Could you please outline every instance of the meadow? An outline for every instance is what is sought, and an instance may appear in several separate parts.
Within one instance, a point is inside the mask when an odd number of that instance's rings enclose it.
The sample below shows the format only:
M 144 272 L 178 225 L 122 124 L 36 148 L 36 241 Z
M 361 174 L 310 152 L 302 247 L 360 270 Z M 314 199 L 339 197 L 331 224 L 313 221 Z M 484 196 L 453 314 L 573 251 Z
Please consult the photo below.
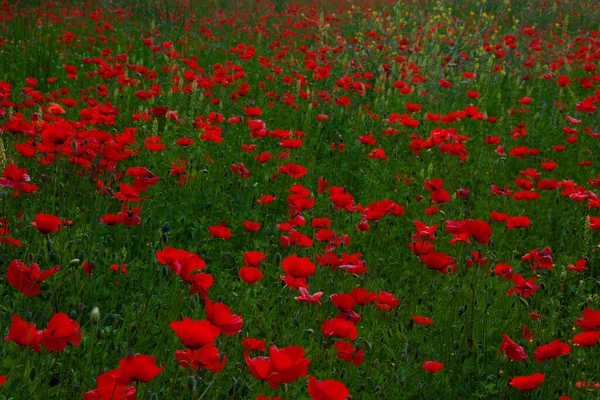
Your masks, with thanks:
M 87 400 L 180 399 L 587 399 L 600 397 L 600 199 L 595 192 L 600 190 L 600 5 L 597 1 L 407 0 L 157 0 L 3 1 L 0 7 L 0 317 L 0 399 L 83 399 Z

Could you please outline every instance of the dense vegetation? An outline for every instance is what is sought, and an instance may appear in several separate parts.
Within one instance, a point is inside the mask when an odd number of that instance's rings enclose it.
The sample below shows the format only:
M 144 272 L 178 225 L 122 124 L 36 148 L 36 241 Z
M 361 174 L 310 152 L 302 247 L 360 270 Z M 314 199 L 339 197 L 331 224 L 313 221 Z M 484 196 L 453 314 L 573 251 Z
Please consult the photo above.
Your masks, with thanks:
M 0 279 L 0 330 L 6 339 L 1 347 L 0 399 L 304 399 L 517 398 L 564 399 L 594 398 L 600 385 L 599 212 L 600 74 L 600 5 L 594 1 L 418 1 L 364 0 L 92 1 L 5 1 L 0 9 Z

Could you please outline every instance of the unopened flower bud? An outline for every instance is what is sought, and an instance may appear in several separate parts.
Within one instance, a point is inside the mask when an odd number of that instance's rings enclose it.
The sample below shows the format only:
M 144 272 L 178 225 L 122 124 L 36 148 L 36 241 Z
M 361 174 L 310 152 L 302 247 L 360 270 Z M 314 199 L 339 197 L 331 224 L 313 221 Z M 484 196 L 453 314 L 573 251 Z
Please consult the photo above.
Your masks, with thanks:
M 98 307 L 94 307 L 91 312 L 90 316 L 92 323 L 96 325 L 99 323 L 100 317 L 100 312 Z

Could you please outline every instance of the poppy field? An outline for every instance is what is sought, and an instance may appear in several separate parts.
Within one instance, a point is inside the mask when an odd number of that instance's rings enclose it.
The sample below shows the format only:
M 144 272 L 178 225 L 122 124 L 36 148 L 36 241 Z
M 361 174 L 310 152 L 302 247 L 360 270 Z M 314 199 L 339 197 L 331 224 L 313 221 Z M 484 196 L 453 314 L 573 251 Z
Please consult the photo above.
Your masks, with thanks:
M 584 399 L 600 397 L 600 157 L 600 4 L 595 1 L 233 0 L 3 1 L 0 7 L 0 331 L 0 399 L 284 399 Z

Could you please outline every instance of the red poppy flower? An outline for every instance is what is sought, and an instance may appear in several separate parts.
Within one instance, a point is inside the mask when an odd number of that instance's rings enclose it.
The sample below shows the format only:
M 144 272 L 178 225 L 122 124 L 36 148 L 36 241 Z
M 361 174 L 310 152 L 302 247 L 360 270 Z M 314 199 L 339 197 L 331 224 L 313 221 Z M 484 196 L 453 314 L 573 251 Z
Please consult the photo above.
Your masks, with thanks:
M 435 244 L 425 241 L 421 241 L 419 242 L 411 242 L 410 241 L 409 246 L 414 254 L 418 256 L 427 254 L 432 253 L 435 247 Z
M 255 251 L 244 252 L 243 259 L 245 264 L 250 267 L 260 267 L 264 265 L 264 262 L 267 256 L 267 255 L 261 252 Z
M 590 347 L 595 346 L 600 338 L 600 332 L 593 331 L 589 331 L 591 332 L 586 332 L 575 335 L 572 340 L 574 343 L 582 347 Z
M 282 263 L 282 269 L 288 274 L 296 278 L 305 278 L 310 276 L 314 274 L 316 270 L 315 264 L 311 262 L 309 258 L 305 257 L 298 257 L 294 254 L 285 258 Z
M 525 391 L 529 391 L 533 390 L 539 386 L 545 379 L 545 375 L 540 373 L 536 373 L 531 375 L 525 376 L 517 376 L 509 380 L 509 384 L 514 387 L 520 390 Z
M 442 272 L 447 272 L 453 269 L 454 258 L 449 256 L 444 253 L 431 252 L 427 254 L 422 254 L 418 257 L 423 261 L 427 268 Z
M 462 228 L 469 233 L 479 243 L 488 245 L 489 243 L 492 230 L 489 224 L 484 221 L 480 220 L 466 220 Z
M 165 367 L 158 367 L 156 364 L 156 359 L 151 356 L 142 354 L 124 358 L 119 361 L 119 363 L 121 374 L 118 380 L 119 383 L 126 385 L 133 381 L 148 382 L 154 379 Z
M 355 348 L 351 343 L 344 341 L 337 341 L 334 345 L 334 347 L 337 352 L 337 358 L 342 359 L 346 361 L 355 365 L 359 365 L 363 362 L 364 358 L 364 350 Z
M 320 381 L 311 376 L 308 383 L 308 392 L 311 399 L 318 400 L 346 400 L 350 395 L 348 388 L 340 382 L 333 380 L 324 380 Z
M 521 330 L 522 335 L 525 341 L 532 342 L 534 338 L 534 336 L 529 330 L 527 326 L 523 324 Z
M 205 261 L 203 260 L 197 255 L 186 250 L 173 248 L 174 247 L 167 247 L 162 250 L 157 251 L 156 255 L 158 262 L 164 265 L 168 265 L 171 270 L 182 278 L 186 282 L 190 283 L 193 281 L 192 276 L 195 272 L 203 270 L 206 266 Z
M 265 345 L 266 341 L 266 340 L 262 339 L 248 338 L 244 338 L 242 341 L 242 346 L 243 346 L 248 350 L 261 351 L 265 351 L 266 349 Z
M 256 117 L 261 115 L 262 114 L 262 110 L 258 107 L 244 107 L 244 111 L 247 116 L 250 117 Z M 230 122 L 235 118 L 230 118 L 230 121 L 228 122 L 233 123 L 235 122 Z
M 353 322 L 338 317 L 329 320 L 325 319 L 321 327 L 322 331 L 325 337 L 333 336 L 341 338 L 347 338 L 353 340 L 357 340 L 358 332 Z
M 40 293 L 40 283 L 54 275 L 61 268 L 57 265 L 49 270 L 41 271 L 38 265 L 34 263 L 29 267 L 17 259 L 10 262 L 7 271 L 7 280 L 10 285 L 14 287 L 20 292 L 30 297 L 34 296 Z
M 594 331 L 600 327 L 600 311 L 595 310 L 587 308 L 582 311 L 582 318 L 575 319 L 575 323 L 583 330 L 587 332 L 590 331 Z
M 412 319 L 415 322 L 420 325 L 430 325 L 434 323 L 435 322 L 431 319 L 423 316 L 413 316 Z
M 362 288 L 353 288 L 351 292 L 351 294 L 355 299 L 357 304 L 361 305 L 365 305 L 374 302 L 376 297 L 376 293 L 370 292 L 366 289 Z
M 209 343 L 198 349 L 193 350 L 189 349 L 185 351 L 176 350 L 175 357 L 180 366 L 184 368 L 191 368 L 195 370 L 202 368 L 207 369 L 214 373 L 221 371 L 224 367 L 226 362 L 226 356 L 221 360 L 218 349 L 211 343 Z
M 442 363 L 435 361 L 425 361 L 423 365 L 422 364 L 422 369 L 431 373 L 432 374 L 436 373 L 440 371 L 445 367 Z
M 375 302 L 377 307 L 383 310 L 388 310 L 399 307 L 400 301 L 394 297 L 392 293 L 382 291 L 378 293 Z
M 528 356 L 525 351 L 523 347 L 515 343 L 511 338 L 504 334 L 502 334 L 503 338 L 503 342 L 501 343 L 500 350 L 501 353 L 506 355 L 509 359 L 514 360 L 527 360 Z
M 308 170 L 304 167 L 305 166 L 289 163 L 279 167 L 279 172 L 286 174 L 293 178 L 300 178 L 307 174 Z
M 330 299 L 336 308 L 343 311 L 353 310 L 355 308 L 356 302 L 355 298 L 349 294 L 331 294 Z
M 121 218 L 121 223 L 126 226 L 136 226 L 141 223 L 141 219 L 139 216 L 142 210 L 140 207 L 134 207 L 130 210 L 127 203 L 122 203 L 122 211 L 118 214 Z
M 68 315 L 64 313 L 55 313 L 49 321 L 46 329 L 41 332 L 40 344 L 49 350 L 58 352 L 64 350 L 68 343 L 78 347 L 82 338 L 82 334 L 79 325 L 76 321 L 70 319 Z
M 35 221 L 31 223 L 39 231 L 43 234 L 47 234 L 55 232 L 61 229 L 62 223 L 62 219 L 56 216 L 49 214 L 40 213 L 35 216 Z
M 214 237 L 226 240 L 230 238 L 231 238 L 232 234 L 230 230 L 226 227 L 220 226 L 210 226 L 209 229 L 209 235 L 213 236 Z
M 117 272 L 120 270 L 122 273 L 127 274 L 128 274 L 129 271 L 127 269 L 127 264 L 122 264 L 119 266 L 118 264 L 114 264 L 110 266 L 110 269 Z
M 83 399 L 86 400 L 122 399 L 127 400 L 135 400 L 136 396 L 136 386 L 129 386 L 119 383 L 119 379 L 121 376 L 121 371 L 118 369 L 114 369 L 97 377 L 96 382 L 96 389 L 83 394 Z
M 309 303 L 313 303 L 319 305 L 321 305 L 320 300 L 323 294 L 323 292 L 318 292 L 311 294 L 309 294 L 308 289 L 304 288 L 305 287 L 301 287 L 299 288 L 300 296 L 297 296 L 293 298 L 297 301 L 299 301 Z
M 14 341 L 17 345 L 31 347 L 36 352 L 40 352 L 40 338 L 34 324 L 23 321 L 19 316 L 13 314 L 8 334 L 4 339 L 3 342 Z
M 568 354 L 572 347 L 565 343 L 561 343 L 558 339 L 546 345 L 538 346 L 534 353 L 536 361 L 541 362 L 545 360 L 552 359 Z
M 228 336 L 233 335 L 241 331 L 243 323 L 243 318 L 237 315 L 233 315 L 231 309 L 223 303 L 214 303 L 208 298 L 205 299 L 206 315 L 209 322 L 219 328 L 222 333 Z
M 187 348 L 194 350 L 198 349 L 214 341 L 221 332 L 219 328 L 212 325 L 208 320 L 201 320 L 195 321 L 185 316 L 182 321 L 174 321 L 169 324 L 171 328 Z
M 284 283 L 287 286 L 291 289 L 295 289 L 304 288 L 308 289 L 310 287 L 306 282 L 306 278 L 303 277 L 299 278 L 289 275 L 281 276 L 280 274 L 280 278 Z
M 271 367 L 271 363 L 269 357 L 260 356 L 260 357 L 251 358 L 246 354 L 245 359 L 249 371 L 253 377 L 259 380 L 267 380 L 272 375 L 273 371 Z
M 583 259 L 584 260 L 578 260 L 575 265 L 569 264 L 568 267 L 569 270 L 572 271 L 579 273 L 581 273 L 588 270 L 589 269 L 585 267 L 587 260 Z
M 241 279 L 245 282 L 249 284 L 253 284 L 261 280 L 263 276 L 263 275 L 262 271 L 257 268 L 249 267 L 241 267 L 239 271 L 239 275 Z
M 269 195 L 263 194 L 256 202 L 259 204 L 267 204 L 273 202 L 276 198 L 276 197 Z
M 177 143 L 178 146 L 185 147 L 190 146 L 194 144 L 194 140 L 192 138 L 186 137 L 182 137 L 184 138 L 179 138 L 176 143 Z
M 272 373 L 268 380 L 271 388 L 276 389 L 281 383 L 286 384 L 294 382 L 301 376 L 306 376 L 310 361 L 308 358 L 304 358 L 305 351 L 302 347 L 296 346 L 290 346 L 280 350 L 275 346 L 270 346 L 270 362 Z
M 260 223 L 251 221 L 244 221 L 243 225 L 245 230 L 251 232 L 260 230 L 261 226 Z
M 139 196 L 140 190 L 139 188 L 136 188 L 124 183 L 119 183 L 119 192 L 114 193 L 114 197 L 122 201 L 127 202 L 138 202 L 143 199 Z
M 105 216 L 101 217 L 100 216 L 100 220 L 103 224 L 108 225 L 115 225 L 120 224 L 123 220 L 123 216 L 119 214 L 106 214 Z
M 525 228 L 530 227 L 531 223 L 530 219 L 526 216 L 517 216 L 513 217 L 509 217 L 506 222 L 507 222 L 507 228 L 510 230 L 518 228 Z

